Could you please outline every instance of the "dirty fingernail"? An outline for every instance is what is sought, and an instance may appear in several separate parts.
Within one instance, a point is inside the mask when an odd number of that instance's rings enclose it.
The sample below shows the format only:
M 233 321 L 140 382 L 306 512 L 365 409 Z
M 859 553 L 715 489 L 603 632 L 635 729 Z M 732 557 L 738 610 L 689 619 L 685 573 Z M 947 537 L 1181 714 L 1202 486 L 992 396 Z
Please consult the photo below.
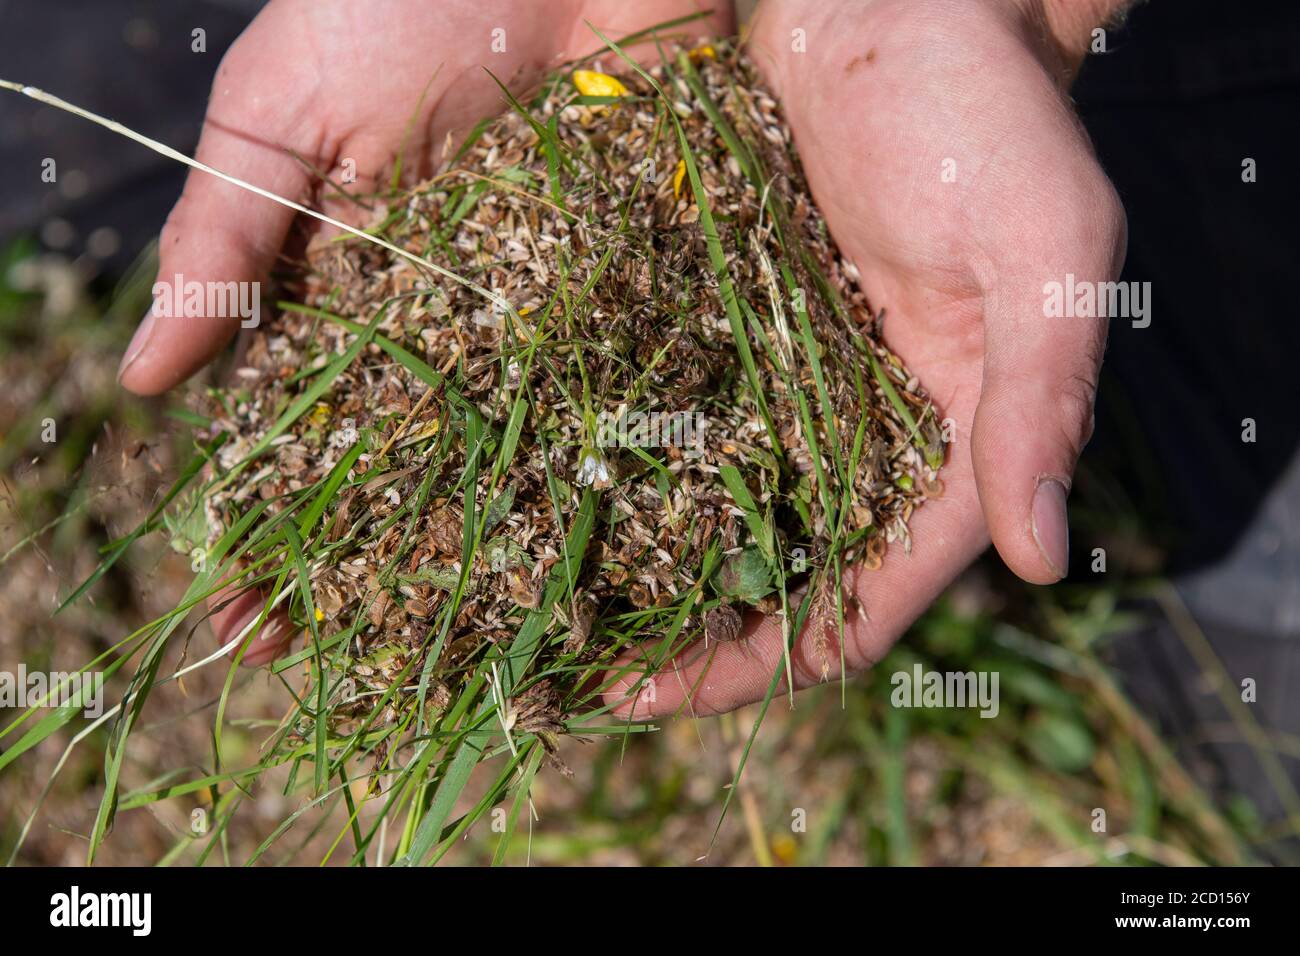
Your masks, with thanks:
M 1050 476 L 1044 476 L 1039 479 L 1032 502 L 1031 519 L 1033 536 L 1043 558 L 1059 578 L 1064 578 L 1068 570 L 1068 557 L 1069 535 L 1066 501 L 1068 492 L 1066 483 L 1061 479 Z

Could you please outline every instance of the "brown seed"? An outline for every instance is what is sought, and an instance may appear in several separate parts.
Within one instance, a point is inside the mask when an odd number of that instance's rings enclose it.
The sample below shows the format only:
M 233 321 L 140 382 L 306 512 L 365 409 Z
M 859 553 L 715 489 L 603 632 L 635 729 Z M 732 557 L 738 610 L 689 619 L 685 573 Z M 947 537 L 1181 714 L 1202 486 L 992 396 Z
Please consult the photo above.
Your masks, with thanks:
M 461 509 L 455 506 L 447 506 L 435 513 L 430 520 L 430 528 L 428 538 L 430 546 L 437 553 L 445 555 L 460 555 L 462 551 L 464 518 Z
M 887 544 L 882 533 L 874 533 L 868 541 L 865 556 L 862 563 L 865 568 L 872 571 L 881 569 L 883 560 L 887 548 Z
M 565 642 L 564 649 L 566 654 L 576 654 L 582 650 L 590 636 L 594 615 L 588 602 L 582 600 L 572 615 L 570 633 Z
M 737 639 L 740 635 L 742 624 L 741 615 L 730 604 L 722 604 L 707 612 L 705 616 L 705 635 L 706 641 L 715 641 L 721 643 L 728 643 Z
M 653 596 L 649 588 L 644 584 L 640 582 L 634 582 L 628 592 L 628 597 L 631 602 L 636 608 L 641 609 L 649 607 L 653 602 Z
M 944 492 L 944 483 L 937 477 L 932 480 L 924 476 L 920 482 L 920 486 L 926 498 L 932 498 L 936 499 L 942 496 Z
M 510 596 L 520 606 L 531 610 L 540 607 L 542 596 L 541 590 L 533 581 L 530 574 L 524 567 L 510 569 L 506 574 Z
M 369 616 L 370 622 L 376 627 L 381 627 L 384 619 L 385 613 L 391 600 L 387 591 L 379 591 L 370 607 Z

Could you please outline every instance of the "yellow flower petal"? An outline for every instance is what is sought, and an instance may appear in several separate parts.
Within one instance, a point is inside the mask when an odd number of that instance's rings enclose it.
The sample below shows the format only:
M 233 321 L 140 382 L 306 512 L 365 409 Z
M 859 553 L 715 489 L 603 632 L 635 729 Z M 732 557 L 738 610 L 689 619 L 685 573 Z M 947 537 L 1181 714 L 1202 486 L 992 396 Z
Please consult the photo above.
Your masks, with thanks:
M 782 864 L 789 865 L 795 862 L 797 857 L 798 847 L 793 837 L 785 834 L 779 834 L 771 841 L 771 847 L 774 855 Z
M 324 620 L 324 612 L 319 608 L 315 608 L 315 618 L 318 623 Z
M 679 199 L 683 181 L 686 174 L 686 165 L 684 159 L 679 161 L 674 174 L 673 185 L 674 197 Z
M 619 97 L 628 95 L 629 91 L 617 78 L 600 72 L 581 70 L 576 70 L 573 75 L 574 84 L 582 95 L 593 96 Z
M 317 403 L 307 417 L 311 423 L 317 427 L 323 427 L 329 423 L 332 417 L 332 409 L 327 403 Z
M 440 429 L 440 418 L 433 418 L 410 433 L 403 443 L 408 444 L 412 442 L 422 440 L 436 435 Z
M 697 59 L 702 56 L 712 59 L 717 59 L 716 51 L 710 44 L 704 44 L 690 51 L 690 57 Z

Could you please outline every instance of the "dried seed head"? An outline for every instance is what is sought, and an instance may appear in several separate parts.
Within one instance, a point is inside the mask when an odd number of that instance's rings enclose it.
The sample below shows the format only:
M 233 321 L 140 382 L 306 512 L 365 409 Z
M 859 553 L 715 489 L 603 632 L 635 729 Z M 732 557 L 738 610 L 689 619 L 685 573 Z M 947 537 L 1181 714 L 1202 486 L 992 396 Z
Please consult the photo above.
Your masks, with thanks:
M 651 606 L 654 602 L 654 598 L 650 590 L 645 584 L 638 581 L 632 584 L 628 592 L 628 598 L 635 607 L 639 609 L 643 609 Z
M 575 654 L 580 652 L 586 644 L 590 636 L 594 617 L 593 611 L 588 601 L 579 601 L 573 613 L 569 635 L 565 642 L 564 648 L 565 654 Z
M 585 448 L 579 454 L 578 468 L 574 479 L 576 484 L 583 486 L 589 486 L 600 491 L 607 488 L 611 485 L 609 466 L 605 458 L 597 449 Z
M 430 546 L 435 553 L 446 555 L 458 555 L 462 554 L 464 516 L 460 508 L 453 506 L 447 506 L 434 513 L 431 518 L 428 538 Z
M 726 643 L 736 640 L 740 635 L 742 624 L 742 618 L 739 612 L 732 606 L 728 604 L 721 604 L 706 613 L 705 618 L 705 641 L 713 641 L 721 643 Z
M 506 572 L 509 593 L 512 599 L 520 606 L 531 610 L 536 609 L 541 606 L 542 594 L 541 590 L 532 579 L 527 569 L 522 567 L 512 568 Z

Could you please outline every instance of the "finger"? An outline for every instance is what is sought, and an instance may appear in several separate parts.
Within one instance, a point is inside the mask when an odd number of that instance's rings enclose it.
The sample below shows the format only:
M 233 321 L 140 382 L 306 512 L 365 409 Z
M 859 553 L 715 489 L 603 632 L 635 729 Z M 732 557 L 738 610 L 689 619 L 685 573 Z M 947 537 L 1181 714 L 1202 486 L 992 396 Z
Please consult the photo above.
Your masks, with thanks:
M 209 623 L 219 644 L 231 646 L 226 653 L 234 659 L 242 646 L 247 648 L 240 660 L 246 666 L 257 667 L 271 662 L 286 653 L 296 633 L 286 613 L 278 608 L 273 609 L 259 630 L 254 631 L 254 626 L 266 603 L 265 597 L 259 590 L 231 587 L 214 594 L 209 600 L 210 614 Z
M 1016 574 L 1031 583 L 1048 584 L 1063 578 L 1069 570 L 1069 536 L 1066 504 L 1077 460 L 1092 431 L 1094 399 L 1108 322 L 1086 307 L 1074 309 L 1072 290 L 1091 289 L 1094 299 L 1118 273 L 1124 255 L 1124 213 L 1110 185 L 1090 159 L 1069 178 L 1074 185 L 1043 201 L 1033 212 L 1041 224 L 1029 241 L 1010 224 L 993 242 L 1005 255 L 981 281 L 985 292 L 985 355 L 981 393 L 972 439 L 976 479 L 987 525 L 1001 557 Z M 1065 316 L 1056 311 L 1064 302 Z
M 136 332 L 122 360 L 118 377 L 124 387 L 143 395 L 158 394 L 183 381 L 218 353 L 242 324 L 248 328 L 260 315 L 253 284 L 263 279 L 283 243 L 295 213 L 287 207 L 251 193 L 200 170 L 190 170 L 181 198 L 172 211 L 160 236 L 158 280 L 154 287 L 154 304 Z M 198 161 L 288 199 L 303 199 L 308 189 L 309 175 L 286 149 L 313 156 L 321 151 L 321 138 L 304 106 L 304 86 L 277 80 L 260 49 L 271 28 L 262 15 L 227 53 L 217 73 L 197 153 Z
M 851 591 L 862 614 L 849 601 L 845 603 L 843 662 L 850 675 L 877 663 L 904 631 L 987 544 L 968 454 L 957 449 L 943 477 L 951 492 L 925 503 L 912 519 L 913 545 L 910 555 L 899 542 L 890 546 L 879 571 L 853 570 L 846 576 L 846 590 Z M 617 717 L 636 720 L 673 716 L 705 716 L 723 713 L 763 699 L 778 668 L 782 671 L 776 693 L 786 692 L 783 630 L 777 616 L 752 619 L 747 634 L 735 642 L 692 645 L 660 669 L 648 667 L 644 655 L 627 655 L 607 675 L 603 699 Z M 833 617 L 820 627 L 810 624 L 797 638 L 791 653 L 791 669 L 796 690 L 841 677 L 841 658 L 837 624 Z
M 702 41 L 715 37 L 732 35 L 735 31 L 735 12 L 732 3 L 714 3 L 701 0 L 662 0 L 648 10 L 646 3 L 630 4 L 623 0 L 586 0 L 569 38 L 563 47 L 565 59 L 603 50 L 604 44 L 591 30 L 592 25 L 614 40 L 642 30 L 655 23 L 663 23 L 707 10 L 709 15 L 680 26 L 680 32 L 690 39 Z M 658 51 L 654 37 L 630 44 L 621 44 L 623 51 L 636 59 L 658 58 Z M 619 61 L 614 59 L 607 61 L 612 65 Z

